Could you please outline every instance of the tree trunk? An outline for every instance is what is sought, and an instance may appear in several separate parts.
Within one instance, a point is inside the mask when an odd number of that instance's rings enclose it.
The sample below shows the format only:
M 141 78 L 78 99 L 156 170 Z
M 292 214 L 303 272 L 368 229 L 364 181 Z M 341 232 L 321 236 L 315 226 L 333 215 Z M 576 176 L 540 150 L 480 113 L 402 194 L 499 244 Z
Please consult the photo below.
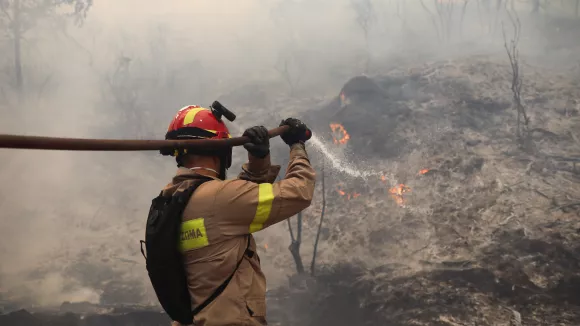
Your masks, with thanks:
M 299 274 L 304 274 L 304 268 L 300 254 L 300 250 L 302 231 L 302 211 L 297 216 L 297 236 L 296 240 L 292 239 L 292 241 L 288 249 L 291 253 L 295 262 L 298 275 Z
M 300 243 L 296 241 L 293 241 L 289 247 L 289 249 L 292 255 L 296 265 L 297 273 L 300 274 L 304 274 L 304 267 L 301 259 L 300 252 Z
M 21 51 L 21 38 L 22 34 L 21 21 L 21 13 L 20 0 L 15 0 L 14 3 L 13 31 L 14 41 L 14 64 L 16 81 L 16 85 L 17 91 L 20 98 L 22 96 L 23 88 L 23 76 L 22 72 Z

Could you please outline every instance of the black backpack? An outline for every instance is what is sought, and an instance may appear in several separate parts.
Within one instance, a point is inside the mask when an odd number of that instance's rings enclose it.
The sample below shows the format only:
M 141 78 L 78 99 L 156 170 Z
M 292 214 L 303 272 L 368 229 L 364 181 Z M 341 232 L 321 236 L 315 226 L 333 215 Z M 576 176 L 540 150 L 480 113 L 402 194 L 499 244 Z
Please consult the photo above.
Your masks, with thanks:
M 141 251 L 146 260 L 146 266 L 151 283 L 162 307 L 172 320 L 188 325 L 194 323 L 193 317 L 219 296 L 229 283 L 243 260 L 243 256 L 238 262 L 232 274 L 215 291 L 210 297 L 192 311 L 191 306 L 191 301 L 187 283 L 186 273 L 184 267 L 182 253 L 178 250 L 183 211 L 194 191 L 202 184 L 213 179 L 209 178 L 199 178 L 192 186 L 182 192 L 177 192 L 171 196 L 163 196 L 162 191 L 159 196 L 153 199 L 148 216 L 146 228 L 145 241 L 141 240 Z M 245 254 L 250 257 L 254 254 L 249 250 L 249 235 Z M 143 248 L 145 243 L 146 255 Z

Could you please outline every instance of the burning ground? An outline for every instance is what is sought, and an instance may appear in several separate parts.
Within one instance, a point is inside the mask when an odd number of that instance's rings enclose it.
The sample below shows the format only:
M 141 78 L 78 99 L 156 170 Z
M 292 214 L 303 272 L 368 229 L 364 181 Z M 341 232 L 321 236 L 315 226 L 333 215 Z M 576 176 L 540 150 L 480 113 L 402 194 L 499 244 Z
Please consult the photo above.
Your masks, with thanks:
M 509 66 L 496 58 L 480 57 L 449 62 L 445 61 L 395 69 L 380 77 L 357 77 L 350 80 L 337 97 L 306 117 L 316 123 L 315 130 L 328 130 L 324 137 L 338 157 L 351 159 L 347 162 L 316 155 L 315 163 L 326 166 L 326 205 L 325 220 L 317 260 L 323 266 L 314 276 L 301 279 L 304 289 L 285 292 L 282 308 L 293 303 L 298 315 L 281 308 L 270 318 L 286 320 L 280 324 L 392 325 L 580 325 L 579 277 L 580 197 L 580 93 L 578 72 L 556 74 L 531 66 L 524 66 L 526 74 L 522 95 L 531 120 L 530 135 L 534 147 L 521 149 L 515 136 L 516 116 L 511 104 Z M 305 239 L 313 238 L 322 208 L 318 200 L 305 215 Z M 303 242 L 303 260 L 310 261 L 310 243 Z M 342 164 L 343 173 L 331 172 L 329 166 Z M 280 267 L 293 263 L 288 259 L 266 257 L 279 260 Z

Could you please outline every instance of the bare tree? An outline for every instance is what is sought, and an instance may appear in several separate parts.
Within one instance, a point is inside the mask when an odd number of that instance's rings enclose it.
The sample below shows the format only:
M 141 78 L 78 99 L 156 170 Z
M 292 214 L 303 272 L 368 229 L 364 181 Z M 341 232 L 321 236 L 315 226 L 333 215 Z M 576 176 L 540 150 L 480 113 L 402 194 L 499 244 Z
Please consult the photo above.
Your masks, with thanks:
M 4 25 L 9 32 L 9 36 L 12 40 L 14 51 L 13 66 L 15 82 L 15 87 L 20 99 L 24 88 L 23 63 L 22 60 L 22 43 L 26 32 L 36 26 L 38 22 L 43 20 L 58 19 L 63 15 L 58 11 L 64 7 L 72 8 L 72 11 L 66 12 L 63 17 L 73 17 L 76 24 L 81 25 L 89 9 L 92 5 L 92 0 L 58 0 L 54 1 L 34 0 L 0 0 L 0 10 L 3 15 L 0 20 L 0 24 Z
M 303 223 L 302 212 L 297 214 L 297 226 L 296 228 L 297 232 L 295 237 L 290 217 L 287 221 L 291 242 L 288 249 L 291 253 L 296 266 L 297 274 L 300 275 L 306 274 L 301 256 L 300 250 L 302 239 L 302 227 Z M 323 160 L 323 166 L 321 170 L 322 174 L 322 206 L 321 215 L 314 244 L 313 255 L 310 267 L 310 272 L 312 276 L 314 276 L 316 263 L 317 250 L 325 214 L 326 202 L 325 173 L 324 162 Z M 277 180 L 279 180 L 278 176 Z
M 481 26 L 485 28 L 487 23 L 487 34 L 494 35 L 497 30 L 498 23 L 500 20 L 502 9 L 507 6 L 508 0 L 495 0 L 495 9 L 492 9 L 492 0 L 477 0 L 478 7 L 478 11 L 480 11 L 480 8 L 483 7 L 485 14 L 486 18 L 482 20 L 481 13 L 479 13 Z M 511 3 L 513 11 L 515 12 L 513 0 Z
M 300 253 L 300 249 L 302 237 L 302 211 L 297 216 L 297 235 L 295 239 L 290 219 L 287 219 L 290 234 L 291 238 L 291 243 L 288 249 L 291 253 L 295 262 L 296 268 L 298 274 L 304 274 L 305 270 L 303 265 Z
M 529 130 L 529 125 L 530 119 L 521 100 L 521 93 L 523 81 L 520 66 L 520 60 L 518 47 L 518 43 L 520 38 L 521 24 L 519 19 L 516 13 L 511 14 L 509 10 L 507 12 L 513 27 L 513 35 L 508 44 L 506 33 L 502 22 L 502 28 L 504 40 L 504 45 L 510 62 L 512 79 L 511 80 L 511 88 L 513 96 L 513 104 L 517 112 L 517 119 L 516 136 L 521 146 L 527 149 L 530 149 L 531 141 Z
M 461 13 L 459 27 L 459 31 L 461 38 L 463 35 L 463 26 L 464 18 L 466 13 L 469 0 L 464 0 L 464 1 Z
M 370 42 L 369 37 L 370 29 L 374 20 L 374 8 L 372 4 L 371 0 L 351 0 L 352 5 L 357 15 L 356 20 L 362 31 L 365 39 L 366 55 L 365 65 L 364 72 L 368 74 L 370 63 Z
M 435 9 L 435 13 L 432 12 L 422 0 L 419 1 L 421 5 L 431 18 L 433 24 L 440 42 L 447 42 L 451 40 L 454 19 L 455 3 L 450 1 L 448 2 L 443 2 L 439 0 L 433 0 L 433 4 Z M 460 22 L 459 29 L 463 28 L 462 27 L 464 17 L 469 0 L 464 0 L 460 18 Z M 460 35 L 461 31 L 459 31 Z
M 442 33 L 440 30 L 440 28 L 437 22 L 437 18 L 425 4 L 423 0 L 420 0 L 420 3 L 423 8 L 428 14 L 431 20 L 436 33 L 437 37 L 440 42 L 443 40 L 442 37 Z
M 297 66 L 296 60 L 292 52 L 284 51 L 285 55 L 279 57 L 278 63 L 275 67 L 275 69 L 282 77 L 288 86 L 289 88 L 289 95 L 294 96 L 301 79 L 302 74 L 300 72 Z
M 454 2 L 443 2 L 438 0 L 434 0 L 434 4 L 438 15 L 441 27 L 443 39 L 445 41 L 450 41 L 453 19 L 453 15 L 455 4 Z

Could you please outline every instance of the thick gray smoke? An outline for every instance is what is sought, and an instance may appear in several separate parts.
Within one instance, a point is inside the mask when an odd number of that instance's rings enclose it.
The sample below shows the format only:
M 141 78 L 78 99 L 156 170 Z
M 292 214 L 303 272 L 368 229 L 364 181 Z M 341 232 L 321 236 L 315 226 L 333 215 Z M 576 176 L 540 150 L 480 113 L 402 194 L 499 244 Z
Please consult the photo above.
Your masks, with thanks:
M 260 123 L 274 128 L 281 117 L 300 115 L 335 98 L 343 84 L 352 76 L 389 71 L 399 64 L 416 61 L 449 59 L 469 53 L 482 54 L 503 51 L 502 25 L 510 36 L 512 25 L 505 13 L 484 5 L 490 1 L 443 1 L 444 7 L 433 7 L 433 1 L 325 0 L 282 1 L 248 0 L 158 1 L 148 0 L 95 0 L 82 26 L 76 26 L 58 10 L 41 19 L 31 14 L 27 19 L 38 20 L 23 36 L 21 56 L 24 82 L 19 94 L 15 85 L 14 38 L 9 29 L 9 18 L 1 17 L 3 32 L 0 41 L 0 133 L 80 137 L 133 138 L 162 138 L 171 118 L 179 108 L 191 104 L 208 105 L 218 98 L 240 117 L 231 128 L 238 135 L 246 127 Z M 29 304 L 58 305 L 64 301 L 117 302 L 155 302 L 137 243 L 144 235 L 144 224 L 150 201 L 171 178 L 175 167 L 174 162 L 155 153 L 98 153 L 0 150 L 0 295 Z M 288 236 L 282 224 L 259 234 L 259 241 L 268 245 L 264 266 L 271 288 L 281 284 L 293 271 L 287 250 Z M 312 142 L 327 158 L 334 157 L 333 168 L 352 177 L 383 174 L 382 167 L 358 166 L 365 161 L 346 157 L 318 138 Z M 541 54 L 545 38 L 533 38 L 535 26 L 527 23 L 527 15 L 523 20 L 522 51 Z M 229 173 L 235 175 L 246 154 L 242 149 L 235 149 L 235 166 Z M 566 12 L 567 8 L 553 7 L 554 16 Z M 287 158 L 277 156 L 274 163 L 282 164 Z M 282 148 L 281 142 L 274 140 L 273 147 Z

